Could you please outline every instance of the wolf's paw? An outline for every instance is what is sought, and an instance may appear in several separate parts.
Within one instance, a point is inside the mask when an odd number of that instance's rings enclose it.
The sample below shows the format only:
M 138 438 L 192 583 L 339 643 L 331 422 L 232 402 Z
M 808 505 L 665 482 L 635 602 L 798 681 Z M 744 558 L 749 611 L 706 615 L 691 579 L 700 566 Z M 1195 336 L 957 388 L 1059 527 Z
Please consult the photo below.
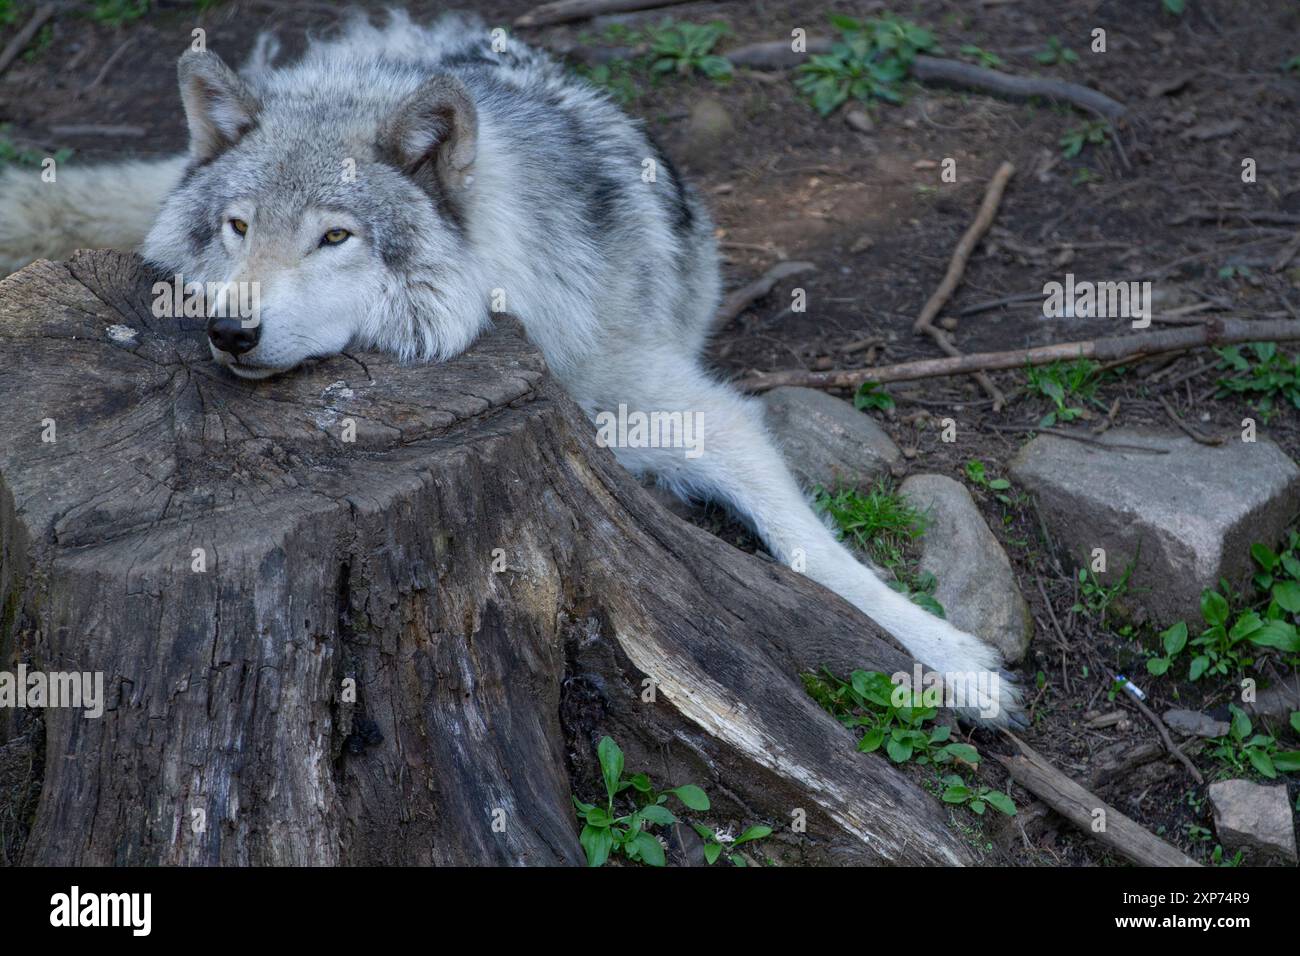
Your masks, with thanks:
M 980 639 L 954 628 L 943 642 L 942 666 L 935 667 L 944 677 L 945 684 L 950 685 L 956 712 L 961 719 L 975 724 L 1024 730 L 1029 724 L 1023 710 L 1022 690 L 1017 677 L 1003 667 L 1000 654 Z
M 1028 729 L 1029 722 L 1024 710 L 1022 687 L 1017 676 L 1002 667 L 990 673 L 987 690 L 974 706 L 956 708 L 959 719 L 978 725 L 1004 728 L 1017 731 Z

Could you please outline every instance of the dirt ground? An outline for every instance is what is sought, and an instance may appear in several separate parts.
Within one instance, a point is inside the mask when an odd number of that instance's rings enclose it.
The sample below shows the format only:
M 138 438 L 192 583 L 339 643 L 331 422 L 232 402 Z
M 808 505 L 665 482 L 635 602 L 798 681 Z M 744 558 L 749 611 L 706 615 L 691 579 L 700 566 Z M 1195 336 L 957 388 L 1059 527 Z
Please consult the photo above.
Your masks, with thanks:
M 1068 107 L 1007 101 L 972 92 L 912 86 L 902 106 L 870 106 L 871 131 L 853 129 L 842 110 L 822 119 L 793 87 L 788 74 L 742 72 L 724 85 L 701 76 L 642 79 L 629 104 L 713 207 L 731 286 L 750 281 L 781 258 L 810 260 L 818 269 L 782 285 L 716 334 L 710 358 L 729 376 L 778 369 L 849 368 L 939 356 L 931 340 L 911 334 L 911 323 L 942 275 L 994 169 L 1005 159 L 1017 167 L 992 231 L 976 251 L 944 316 L 960 316 L 954 339 L 963 352 L 990 351 L 1078 340 L 1120 332 L 1112 319 L 1043 319 L 1040 309 L 1042 285 L 1068 272 L 1100 280 L 1151 279 L 1160 310 L 1206 302 L 1205 312 L 1252 318 L 1294 318 L 1300 305 L 1300 258 L 1275 273 L 1269 267 L 1300 224 L 1300 72 L 1281 69 L 1300 52 L 1300 8 L 1288 0 L 1202 0 L 1175 16 L 1157 0 L 920 0 L 888 8 L 933 30 L 948 56 L 970 43 L 1000 56 L 1007 72 L 1054 76 L 1097 87 L 1129 108 L 1115 145 L 1089 145 L 1077 157 L 1065 158 L 1058 140 L 1090 117 Z M 74 13 L 61 14 L 0 79 L 0 141 L 42 153 L 71 148 L 71 162 L 170 153 L 185 147 L 173 66 L 195 27 L 206 29 L 208 47 L 237 63 L 259 29 L 276 28 L 289 49 L 337 21 L 338 5 L 277 0 L 217 1 L 199 13 L 190 2 L 160 0 L 142 17 L 114 26 Z M 1074 572 L 1047 552 L 1033 511 L 1019 499 L 1008 506 L 975 489 L 989 524 L 1008 552 L 1039 627 L 1022 672 L 1031 688 L 1033 724 L 1025 739 L 1076 778 L 1085 779 L 1106 747 L 1157 738 L 1132 707 L 1121 727 L 1087 728 L 1084 714 L 1114 709 L 1106 670 L 1141 674 L 1153 711 L 1176 705 L 1224 710 L 1226 692 L 1146 676 L 1138 643 L 1075 613 Z M 999 413 L 971 379 L 951 378 L 892 386 L 896 409 L 873 413 L 908 456 L 909 471 L 963 476 L 964 462 L 978 458 L 998 477 L 1026 436 L 986 426 L 1032 426 L 1048 410 L 1045 400 L 1025 393 L 1023 371 L 992 376 L 1010 401 Z M 1113 424 L 1173 427 L 1151 385 L 1188 376 L 1165 394 L 1179 414 L 1210 435 L 1233 432 L 1249 409 L 1240 399 L 1217 399 L 1212 355 L 1194 352 L 1115 371 L 1087 410 L 1096 426 L 1118 400 Z M 1205 794 L 1176 763 L 1158 762 L 1098 791 L 1121 810 L 1202 860 L 1215 843 Z M 722 20 L 731 30 L 720 49 L 788 37 L 793 27 L 828 35 L 827 13 L 873 16 L 887 8 L 872 2 L 797 3 L 759 1 L 687 4 L 622 19 L 628 24 Z M 977 819 L 963 809 L 952 816 L 990 861 L 1053 866 L 1118 862 L 1067 826 L 1026 813 L 1013 823 Z M 524 39 L 559 49 L 600 36 L 604 23 L 524 30 Z M 1266 434 L 1295 456 L 1300 447 L 1296 410 L 1290 408 L 1268 422 Z M 534 4 L 522 2 L 457 3 L 502 26 Z M 1035 58 L 1055 35 L 1078 59 L 1046 66 Z M 959 443 L 942 444 L 933 419 L 952 414 L 963 426 Z M 35 5 L 24 2 L 0 35 L 2 47 Z M 979 731 L 974 737 L 983 752 L 1007 752 L 999 738 Z M 969 307 L 1019 294 L 1029 298 L 961 316 Z M 938 163 L 956 159 L 957 182 L 941 182 Z M 1106 53 L 1088 49 L 1096 26 L 1107 30 Z M 794 286 L 807 290 L 807 311 L 789 309 Z M 1054 638 L 1045 596 L 1051 601 L 1066 641 Z M 1257 164 L 1256 182 L 1242 182 L 1242 161 Z M 986 782 L 1005 785 L 1000 769 L 985 767 Z M 411 3 L 414 14 L 438 11 L 444 4 Z M 80 123 L 133 129 L 60 130 Z

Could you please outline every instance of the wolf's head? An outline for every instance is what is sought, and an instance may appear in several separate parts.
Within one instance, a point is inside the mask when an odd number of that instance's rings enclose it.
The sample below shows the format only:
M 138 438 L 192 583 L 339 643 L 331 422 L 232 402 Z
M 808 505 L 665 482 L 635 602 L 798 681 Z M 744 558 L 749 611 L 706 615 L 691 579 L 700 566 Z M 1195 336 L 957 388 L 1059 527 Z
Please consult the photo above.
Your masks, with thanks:
M 347 69 L 288 71 L 241 78 L 213 53 L 189 51 L 178 63 L 181 93 L 190 133 L 190 165 L 166 201 L 143 247 L 146 258 L 190 282 L 222 284 L 223 292 L 209 303 L 208 335 L 214 358 L 241 376 L 259 378 L 292 368 L 304 360 L 338 353 L 352 343 L 380 348 L 406 358 L 439 359 L 458 353 L 470 343 L 486 319 L 486 295 L 465 233 L 474 203 L 473 187 L 478 131 L 475 106 L 462 82 L 448 75 L 430 77 L 411 67 L 388 63 L 336 64 Z

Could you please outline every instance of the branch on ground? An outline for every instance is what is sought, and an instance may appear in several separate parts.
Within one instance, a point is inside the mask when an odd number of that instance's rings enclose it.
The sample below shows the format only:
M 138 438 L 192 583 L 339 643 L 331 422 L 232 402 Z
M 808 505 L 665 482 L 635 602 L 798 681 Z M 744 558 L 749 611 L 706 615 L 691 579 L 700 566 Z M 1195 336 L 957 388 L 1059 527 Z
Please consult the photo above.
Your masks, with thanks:
M 980 353 L 950 358 L 921 360 L 873 368 L 819 371 L 793 370 L 751 374 L 734 383 L 749 392 L 761 392 L 781 386 L 796 386 L 829 389 L 856 389 L 864 382 L 889 383 L 1042 365 L 1084 358 L 1105 361 L 1120 359 L 1139 359 L 1174 351 L 1261 341 L 1300 341 L 1300 321 L 1288 320 L 1253 321 L 1230 318 L 1216 319 L 1197 326 L 1071 342 L 1020 350 Z

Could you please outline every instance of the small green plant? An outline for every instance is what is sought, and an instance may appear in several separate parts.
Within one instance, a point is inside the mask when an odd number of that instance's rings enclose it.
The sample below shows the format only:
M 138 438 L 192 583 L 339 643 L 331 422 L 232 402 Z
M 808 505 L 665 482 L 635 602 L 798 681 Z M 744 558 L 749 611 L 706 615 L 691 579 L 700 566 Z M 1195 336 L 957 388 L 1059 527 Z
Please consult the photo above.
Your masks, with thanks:
M 9 136 L 10 124 L 0 124 L 0 169 L 9 164 L 37 167 L 50 155 L 60 165 L 73 155 L 73 150 L 65 148 L 51 154 L 32 148 L 17 145 Z
M 1188 628 L 1185 622 L 1179 621 L 1158 635 L 1163 654 L 1153 656 L 1148 659 L 1146 666 L 1149 673 L 1155 676 L 1160 676 L 1168 672 L 1174 660 L 1186 646 L 1188 638 Z
M 149 10 L 150 0 L 95 0 L 91 13 L 92 19 L 113 26 L 119 26 L 144 16 Z
M 1064 157 L 1068 159 L 1077 157 L 1087 145 L 1101 145 L 1105 144 L 1110 134 L 1110 128 L 1107 122 L 1099 120 L 1093 120 L 1071 129 L 1061 136 L 1059 141 Z
M 650 32 L 649 40 L 652 60 L 651 69 L 657 74 L 674 73 L 687 75 L 697 71 L 716 82 L 731 80 L 734 66 L 726 58 L 713 52 L 718 42 L 730 32 L 724 23 L 714 22 L 703 25 L 666 20 Z
M 967 477 L 976 486 L 994 493 L 997 500 L 1005 505 L 1011 505 L 1010 497 L 1002 493 L 1011 488 L 1011 482 L 1004 478 L 989 478 L 985 464 L 977 459 L 971 459 L 965 463 L 964 470 Z
M 0 0 L 0 27 L 6 27 L 11 26 L 17 23 L 19 19 L 20 13 L 15 0 Z
M 1291 58 L 1284 63 L 1282 67 L 1282 72 L 1291 72 L 1300 70 L 1300 54 Z
M 867 754 L 883 748 L 892 761 L 900 764 L 910 761 L 937 769 L 949 765 L 979 766 L 980 755 L 972 745 L 951 741 L 951 726 L 941 724 L 926 728 L 937 716 L 937 709 L 924 703 L 922 691 L 897 687 L 886 674 L 874 671 L 854 670 L 846 683 L 824 668 L 822 674 L 803 674 L 802 678 L 808 692 L 823 708 L 853 732 L 862 731 L 856 749 Z M 980 816 L 988 804 L 1008 815 L 1015 815 L 1014 801 L 1006 794 L 981 785 L 969 786 L 959 774 L 950 774 L 940 778 L 943 787 L 941 798 L 947 803 L 967 806 Z
M 1265 342 L 1215 349 L 1221 360 L 1218 369 L 1236 374 L 1218 379 L 1218 398 L 1237 393 L 1246 396 L 1252 408 L 1256 410 L 1265 424 L 1276 414 L 1276 402 L 1289 402 L 1294 408 L 1300 408 L 1300 361 L 1294 356 L 1289 357 L 1280 352 L 1275 342 Z M 1254 358 L 1254 362 L 1246 355 L 1246 349 Z
M 869 381 L 864 381 L 855 392 L 853 400 L 854 406 L 859 410 L 875 409 L 886 410 L 893 409 L 895 405 L 894 399 L 886 392 L 880 383 Z
M 1241 866 L 1243 858 L 1243 851 L 1239 849 L 1232 858 L 1225 859 L 1223 847 L 1219 844 L 1216 844 L 1211 854 L 1211 861 L 1214 866 L 1228 868 Z
M 1082 613 L 1091 618 L 1097 618 L 1103 625 L 1111 605 L 1126 593 L 1136 559 L 1127 564 L 1119 580 L 1109 587 L 1100 582 L 1090 568 L 1080 568 L 1077 574 L 1079 593 L 1079 601 L 1072 606 L 1071 610 L 1076 613 Z
M 665 804 L 671 795 L 689 809 L 697 811 L 709 810 L 709 799 L 700 787 L 688 784 L 661 792 L 656 791 L 648 775 L 640 773 L 627 777 L 624 772 L 624 754 L 612 739 L 606 735 L 598 744 L 597 753 L 607 798 L 605 805 L 584 803 L 574 795 L 572 799 L 579 818 L 585 823 L 579 838 L 590 867 L 601 867 L 613 852 L 622 853 L 627 859 L 655 866 L 665 866 L 664 850 L 658 839 L 649 831 L 656 826 L 670 826 L 678 820 Z M 619 815 L 615 809 L 616 797 L 628 790 L 633 791 L 635 808 L 631 812 Z
M 594 85 L 601 87 L 607 91 L 615 101 L 626 107 L 641 95 L 641 88 L 637 81 L 635 65 L 630 61 L 620 58 L 603 63 L 590 65 L 580 64 L 576 69 L 578 73 Z
M 823 487 L 814 488 L 814 507 L 831 517 L 841 538 L 846 539 L 894 575 L 891 587 L 905 594 L 915 603 L 939 617 L 945 617 L 943 606 L 932 596 L 937 583 L 932 574 L 920 572 L 908 555 L 908 546 L 922 537 L 929 519 L 882 479 L 867 494 L 844 488 L 832 494 Z
M 950 742 L 951 726 L 941 724 L 926 730 L 925 725 L 937 716 L 937 707 L 923 705 L 922 692 L 916 689 L 899 688 L 882 672 L 853 670 L 847 683 L 824 668 L 822 674 L 803 674 L 802 679 L 808 692 L 819 704 L 849 729 L 864 731 L 856 748 L 861 752 L 873 752 L 883 747 L 892 761 L 902 763 L 912 760 L 921 765 L 950 763 L 956 760 L 975 767 L 980 759 L 978 751 L 969 744 Z M 900 705 L 895 702 L 901 699 L 906 702 Z
M 1050 427 L 1059 422 L 1063 423 L 1071 421 L 1083 415 L 1084 408 L 1068 403 L 1073 400 L 1096 403 L 1095 394 L 1100 381 L 1098 364 L 1091 360 L 1081 358 L 1068 363 L 1059 361 L 1043 366 L 1027 366 L 1026 371 L 1028 392 L 1048 398 L 1055 408 L 1040 420 L 1039 427 Z
M 1063 46 L 1058 36 L 1053 35 L 1048 38 L 1046 47 L 1034 55 L 1035 60 L 1044 65 L 1056 65 L 1060 63 L 1076 63 L 1079 58 L 1076 52 L 1069 48 Z
M 734 839 L 725 833 L 713 830 L 701 824 L 693 824 L 693 828 L 704 842 L 704 857 L 707 864 L 711 865 L 716 862 L 725 851 L 733 866 L 746 866 L 744 858 L 734 851 L 741 845 L 770 836 L 773 830 L 769 827 L 762 825 L 750 827 Z
M 1259 774 L 1268 779 L 1276 779 L 1279 772 L 1286 773 L 1300 771 L 1300 751 L 1292 750 L 1280 751 L 1277 739 L 1270 733 L 1253 733 L 1253 724 L 1245 711 L 1231 703 L 1229 709 L 1231 716 L 1229 734 L 1210 741 L 1210 755 L 1218 759 L 1226 771 L 1233 775 L 1244 773 L 1247 762 Z
M 1161 5 L 1164 11 L 1172 15 L 1179 16 L 1186 10 L 1186 0 L 1161 0 Z
M 991 806 L 1008 816 L 1013 816 L 1017 813 L 1014 802 L 1008 794 L 982 785 L 970 786 L 958 773 L 944 776 L 943 781 L 945 788 L 942 795 L 943 802 L 951 804 L 965 805 L 978 815 L 983 815 L 987 805 Z
M 1254 648 L 1271 649 L 1282 655 L 1285 663 L 1295 667 L 1294 655 L 1300 654 L 1300 548 L 1300 533 L 1292 528 L 1276 551 L 1259 542 L 1251 544 L 1250 555 L 1258 569 L 1251 581 L 1255 593 L 1249 605 L 1241 595 L 1233 595 L 1226 581 L 1220 581 L 1220 591 L 1206 590 L 1201 597 L 1201 614 L 1206 627 L 1196 639 L 1188 640 L 1189 628 L 1185 622 L 1177 622 L 1160 634 L 1163 653 L 1153 656 L 1147 663 L 1148 672 L 1158 675 L 1168 672 L 1176 658 L 1189 646 L 1194 651 L 1188 674 L 1193 682 L 1206 675 L 1234 675 L 1254 663 Z M 1243 607 L 1234 612 L 1233 604 Z
M 1195 682 L 1204 676 L 1228 676 L 1237 674 L 1254 663 L 1255 648 L 1272 648 L 1287 654 L 1300 653 L 1300 635 L 1293 620 L 1286 619 L 1300 609 L 1300 592 L 1290 586 L 1294 579 L 1276 580 L 1270 572 L 1261 576 L 1270 582 L 1268 593 L 1258 607 L 1234 612 L 1229 597 L 1231 593 L 1226 581 L 1219 582 L 1223 593 L 1207 589 L 1201 597 L 1201 614 L 1206 627 L 1197 638 L 1189 640 L 1186 622 L 1177 622 L 1159 635 L 1164 653 L 1147 661 L 1147 670 L 1154 675 L 1165 674 L 1185 647 L 1191 647 L 1193 654 L 1188 671 L 1188 679 Z M 1252 550 L 1252 554 L 1258 562 L 1263 554 Z
M 1005 65 L 1005 61 L 998 55 L 973 44 L 966 44 L 959 48 L 959 54 L 973 60 L 982 67 L 993 69 L 999 68 Z
M 902 86 L 918 53 L 935 47 L 935 40 L 931 32 L 909 21 L 890 15 L 864 20 L 836 14 L 830 17 L 830 22 L 839 32 L 839 37 L 828 53 L 814 55 L 798 69 L 794 86 L 810 98 L 813 108 L 822 116 L 828 116 L 851 98 L 866 103 L 876 99 L 895 104 L 903 102 Z

